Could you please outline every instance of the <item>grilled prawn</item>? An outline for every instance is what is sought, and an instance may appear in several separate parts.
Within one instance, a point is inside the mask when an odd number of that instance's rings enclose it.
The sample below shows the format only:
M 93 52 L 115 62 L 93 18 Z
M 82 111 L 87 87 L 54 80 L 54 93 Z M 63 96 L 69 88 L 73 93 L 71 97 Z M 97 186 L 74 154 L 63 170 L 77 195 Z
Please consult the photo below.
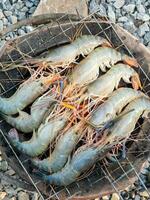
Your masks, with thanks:
M 46 116 L 45 116 L 48 112 L 52 103 L 56 101 L 54 99 L 52 96 L 48 95 L 44 95 L 40 97 L 32 104 L 31 109 L 31 114 L 27 114 L 29 113 L 23 111 L 19 111 L 19 116 L 17 117 L 15 117 L 1 113 L 0 114 L 7 122 L 20 131 L 21 131 L 24 133 L 29 133 L 35 130 L 39 127 L 43 120 Z
M 112 95 L 91 114 L 91 117 L 89 121 L 91 125 L 95 126 L 96 127 L 100 127 L 104 126 L 105 123 L 109 121 L 114 119 L 115 118 L 117 114 L 119 114 L 124 107 L 130 102 L 135 99 L 141 96 L 145 96 L 143 95 L 145 94 L 140 91 L 135 90 L 131 88 L 120 88 L 118 89 L 112 93 Z
M 54 81 L 58 79 L 58 76 L 50 76 L 46 77 L 42 77 L 37 79 L 33 79 L 31 78 L 22 84 L 20 86 L 16 92 L 15 91 L 14 95 L 8 98 L 4 98 L 0 97 L 0 112 L 4 113 L 5 114 L 10 115 L 18 113 L 19 110 L 22 110 L 31 103 L 38 97 L 44 93 Z
M 95 47 L 103 45 L 110 46 L 111 46 L 109 42 L 105 39 L 99 36 L 88 35 L 84 35 L 79 37 L 71 43 L 54 49 L 50 50 L 47 55 L 43 58 L 39 59 L 29 59 L 30 62 L 47 62 L 54 66 L 60 66 L 62 67 L 68 65 L 76 60 L 76 56 L 77 57 L 80 55 L 88 55 Z
M 37 159 L 33 159 L 33 164 L 37 166 L 40 169 L 47 171 L 51 173 L 57 172 L 57 171 L 61 170 L 66 163 L 72 151 L 75 147 L 75 146 L 79 140 L 79 137 L 80 139 L 82 135 L 83 134 L 79 133 L 79 129 L 80 125 L 78 123 L 71 128 L 64 134 L 59 138 L 58 142 L 55 147 L 54 150 L 51 155 L 47 158 L 43 160 Z
M 127 83 L 132 83 L 132 85 L 134 89 L 137 89 L 142 86 L 141 85 L 138 73 L 132 68 L 130 66 L 123 64 L 117 64 L 112 68 L 105 74 L 101 76 L 95 81 L 89 85 L 88 84 L 87 91 L 87 96 L 97 96 L 101 98 L 107 97 L 112 93 L 115 88 L 117 89 L 121 78 Z M 131 81 L 130 79 L 131 77 Z
M 64 186 L 68 185 L 77 180 L 77 179 L 84 171 L 88 169 L 93 165 L 94 165 L 97 160 L 99 156 L 99 150 L 98 152 L 97 148 L 94 148 L 90 147 L 92 148 L 88 148 L 75 154 L 72 159 L 68 161 L 68 162 L 62 170 L 50 175 L 41 174 L 37 173 L 37 177 L 38 176 L 43 180 L 50 184 L 53 184 L 59 186 Z
M 70 115 L 65 114 L 65 116 L 61 116 L 56 119 L 50 120 L 51 121 L 46 121 L 45 124 L 41 124 L 41 125 L 36 133 L 35 130 L 31 139 L 25 142 L 21 142 L 19 141 L 18 132 L 17 133 L 16 129 L 11 129 L 10 133 L 9 134 L 9 138 L 12 144 L 20 151 L 32 157 L 35 157 L 39 155 L 45 151 L 50 143 L 53 141 L 58 134 L 61 129 L 63 129 L 66 124 L 67 120 L 68 122 L 68 116 Z
M 137 99 L 136 99 L 129 104 L 120 115 L 122 116 L 116 122 L 113 127 L 109 130 L 109 134 L 106 138 L 104 142 L 110 146 L 116 144 L 120 141 L 125 140 L 129 137 L 132 131 L 133 131 L 138 120 L 141 116 L 147 118 L 150 111 L 150 99 L 145 97 L 141 97 Z
M 79 63 L 73 71 L 69 78 L 70 83 L 73 85 L 77 85 L 81 86 L 86 85 L 95 80 L 96 80 L 99 74 L 99 68 L 104 72 L 106 72 L 106 67 L 110 68 L 116 63 L 120 61 L 122 61 L 127 64 L 131 66 L 138 66 L 137 62 L 135 59 L 128 56 L 124 54 L 122 54 L 114 49 L 109 47 L 100 47 L 96 49 L 83 60 Z

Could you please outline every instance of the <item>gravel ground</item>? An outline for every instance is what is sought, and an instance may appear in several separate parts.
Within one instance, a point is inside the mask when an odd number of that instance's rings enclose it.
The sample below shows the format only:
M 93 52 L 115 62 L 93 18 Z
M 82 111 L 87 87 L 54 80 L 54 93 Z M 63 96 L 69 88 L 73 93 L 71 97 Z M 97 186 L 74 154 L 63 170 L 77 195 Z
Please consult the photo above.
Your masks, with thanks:
M 109 19 L 114 22 L 117 23 L 124 28 L 140 39 L 140 41 L 150 48 L 150 0 L 91 0 L 89 4 L 89 9 L 91 13 L 99 9 L 99 14 L 103 16 L 108 16 Z
M 108 16 L 109 19 L 123 27 L 139 38 L 141 42 L 145 44 L 150 49 L 150 0 L 89 0 L 89 12 L 91 13 L 99 9 L 100 9 L 99 14 L 103 16 Z M 2 30 L 11 24 L 13 24 L 22 19 L 29 17 L 35 10 L 40 0 L 0 0 L 0 31 Z M 34 200 L 38 200 L 40 199 L 37 193 L 33 193 L 24 191 L 20 188 L 16 188 L 16 186 L 8 183 L 0 179 L 0 200 L 30 200 L 28 199 Z M 124 191 L 121 193 L 124 199 L 133 200 L 131 199 L 138 200 L 150 200 L 148 193 L 144 189 L 140 182 L 138 180 L 132 187 L 128 188 L 128 191 Z M 5 42 L 5 41 L 17 36 L 22 35 L 29 32 L 33 30 L 33 27 L 29 26 L 25 26 L 27 27 L 23 27 L 16 31 L 8 34 L 4 37 L 0 39 L 0 48 Z M 0 155 L 0 170 L 7 174 L 12 176 L 18 178 L 14 171 L 9 167 L 6 161 L 2 160 L 1 153 Z M 146 186 L 150 186 L 150 167 L 148 162 L 147 166 L 140 175 L 142 179 Z M 119 200 L 119 196 L 115 193 L 110 197 L 106 196 L 102 198 L 105 200 L 111 199 L 112 200 Z

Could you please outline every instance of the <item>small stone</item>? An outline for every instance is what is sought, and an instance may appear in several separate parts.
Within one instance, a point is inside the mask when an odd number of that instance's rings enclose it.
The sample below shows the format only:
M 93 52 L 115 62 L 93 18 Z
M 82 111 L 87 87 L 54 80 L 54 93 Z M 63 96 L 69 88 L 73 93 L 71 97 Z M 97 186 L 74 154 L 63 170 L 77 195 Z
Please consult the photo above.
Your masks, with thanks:
M 138 195 L 136 195 L 135 198 L 135 200 L 140 200 L 140 196 Z
M 21 11 L 23 12 L 27 12 L 29 10 L 25 5 L 22 9 L 21 7 Z
M 147 197 L 148 199 L 149 195 L 147 191 L 144 191 L 139 193 L 141 195 L 139 196 Z
M 7 18 L 3 18 L 2 20 L 4 25 L 7 25 L 8 23 L 8 19 Z
M 117 193 L 113 193 L 111 199 L 112 200 L 120 200 L 120 198 L 118 194 Z
M 124 24 L 124 28 L 128 30 L 129 32 L 134 33 L 137 29 L 134 24 L 133 21 L 129 21 L 125 23 Z
M 20 191 L 18 194 L 18 200 L 29 200 L 29 196 L 26 192 Z
M 131 14 L 132 13 L 134 12 L 135 8 L 135 4 L 130 4 L 123 7 L 123 8 L 126 12 Z
M 31 14 L 36 10 L 36 7 L 34 6 L 32 6 L 29 11 L 30 15 Z
M 34 192 L 32 198 L 32 200 L 38 200 L 39 196 L 38 193 Z
M 128 18 L 124 16 L 123 16 L 119 18 L 118 21 L 119 22 L 127 22 L 128 20 Z
M 99 6 L 99 14 L 102 16 L 106 16 L 106 9 L 101 3 Z
M 24 7 L 24 5 L 23 1 L 19 0 L 15 6 L 17 10 L 18 9 L 19 10 Z
M 34 28 L 31 26 L 27 26 L 26 25 L 25 30 L 27 33 L 33 31 Z
M 145 36 L 145 33 L 149 31 L 149 27 L 147 23 L 143 23 L 139 28 L 138 30 L 138 34 L 141 38 L 144 34 Z M 145 170 L 144 169 L 144 171 L 145 171 Z M 146 171 L 147 171 L 147 170 L 146 169 Z
M 111 21 L 114 22 L 116 21 L 116 18 L 115 13 L 110 5 L 109 7 L 108 5 L 108 9 L 107 13 L 108 11 L 108 16 Z
M 145 43 L 149 43 L 150 41 L 150 31 L 146 33 L 144 37 Z
M 0 192 L 0 200 L 3 200 L 7 194 L 6 192 Z
M 0 10 L 0 21 L 4 16 L 4 15 L 1 9 Z
M 109 200 L 109 196 L 104 196 L 103 195 L 102 200 Z
M 20 36 L 25 34 L 25 31 L 21 29 L 20 30 L 19 28 L 18 33 Z
M 7 16 L 7 17 L 12 15 L 12 12 L 10 11 L 4 11 L 4 15 Z
M 4 30 L 3 29 L 3 23 L 0 19 L 0 31 Z
M 125 0 L 116 0 L 114 4 L 113 4 L 116 9 L 120 9 L 125 3 Z
M 137 9 L 139 13 L 145 13 L 145 8 L 141 3 L 138 7 L 137 5 Z
M 136 17 L 136 18 L 145 22 L 145 21 L 149 21 L 150 20 L 150 16 L 148 14 L 138 13 Z
M 10 169 L 5 173 L 11 176 L 13 176 L 15 173 L 16 172 L 12 169 Z M 9 37 L 9 36 L 8 35 L 8 37 Z
M 3 161 L 0 162 L 0 170 L 5 171 L 8 169 L 8 163 L 7 162 L 3 160 Z
M 13 16 L 9 16 L 9 18 L 8 18 L 10 22 L 10 23 L 14 24 L 17 23 L 17 17 L 12 15 Z
M 31 8 L 33 5 L 33 3 L 29 1 L 26 1 L 25 5 L 26 3 L 26 7 Z
M 15 191 L 11 186 L 9 187 L 5 187 L 5 190 L 8 196 L 11 197 L 15 196 L 17 193 L 16 189 Z
M 22 20 L 26 18 L 26 16 L 24 12 L 18 12 L 17 14 L 18 20 Z

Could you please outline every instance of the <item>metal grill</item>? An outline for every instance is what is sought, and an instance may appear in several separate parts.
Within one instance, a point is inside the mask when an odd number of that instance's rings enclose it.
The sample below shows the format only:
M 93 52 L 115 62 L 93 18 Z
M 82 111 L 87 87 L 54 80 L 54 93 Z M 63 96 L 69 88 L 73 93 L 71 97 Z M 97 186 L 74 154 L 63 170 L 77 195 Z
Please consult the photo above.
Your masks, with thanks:
M 7 138 L 7 132 L 11 127 L 2 120 L 1 119 L 0 124 L 1 139 L 2 143 L 1 147 L 7 158 L 9 153 L 9 161 L 13 168 L 15 167 L 16 172 L 27 182 L 33 185 L 35 189 L 40 195 L 42 199 L 64 199 L 68 198 L 73 199 L 77 199 L 77 195 L 86 199 L 88 199 L 107 194 L 113 192 L 117 192 L 122 200 L 123 198 L 119 192 L 137 179 L 138 179 L 150 196 L 149 191 L 139 175 L 139 173 L 143 165 L 146 161 L 150 150 L 149 145 L 149 139 L 148 130 L 150 125 L 148 119 L 138 125 L 135 132 L 138 132 L 136 139 L 132 138 L 129 139 L 132 143 L 131 147 L 127 150 L 127 157 L 123 160 L 119 160 L 116 158 L 117 162 L 107 166 L 104 162 L 98 162 L 92 173 L 87 177 L 72 184 L 67 187 L 59 187 L 49 186 L 35 178 L 31 172 L 28 157 L 21 154 L 12 147 Z M 101 20 L 96 17 L 96 13 L 94 13 L 79 21 L 72 21 L 69 16 L 65 15 L 60 18 L 54 21 L 49 24 L 40 26 L 33 32 L 25 36 L 20 37 L 7 43 L 0 53 L 0 65 L 2 69 L 6 63 L 16 63 L 20 60 L 25 60 L 30 57 L 39 55 L 50 48 L 73 40 L 75 35 L 86 34 L 98 35 L 106 38 L 111 43 L 114 48 L 131 56 L 136 58 L 140 65 L 138 72 L 142 80 L 143 88 L 144 92 L 149 95 L 150 90 L 149 85 L 150 76 L 145 58 L 145 57 L 136 51 L 135 52 L 128 48 L 124 40 L 118 35 L 115 24 Z M 11 96 L 22 81 L 28 77 L 25 69 L 18 68 L 10 71 L 0 72 L 0 95 L 7 97 Z M 64 16 L 65 16 L 65 21 L 62 20 Z M 20 174 L 18 169 L 22 170 Z M 66 16 L 69 18 L 66 20 Z

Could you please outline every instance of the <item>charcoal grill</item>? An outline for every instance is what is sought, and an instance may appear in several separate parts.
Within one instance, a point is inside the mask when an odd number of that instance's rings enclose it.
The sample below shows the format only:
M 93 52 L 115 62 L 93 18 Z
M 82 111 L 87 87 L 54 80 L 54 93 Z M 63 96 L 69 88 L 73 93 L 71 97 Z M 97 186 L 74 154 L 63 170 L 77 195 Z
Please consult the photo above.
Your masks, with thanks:
M 120 199 L 124 199 L 119 192 L 124 189 L 138 179 L 149 194 L 149 191 L 139 175 L 140 172 L 148 158 L 150 151 L 149 138 L 150 140 L 149 132 L 150 124 L 149 120 L 144 120 L 144 122 L 137 127 L 137 132 L 135 140 L 131 144 L 127 151 L 126 159 L 120 160 L 117 159 L 116 163 L 109 164 L 109 166 L 104 165 L 97 164 L 92 173 L 85 178 L 78 181 L 66 187 L 59 187 L 49 186 L 37 179 L 32 173 L 30 167 L 29 158 L 17 152 L 11 145 L 7 137 L 7 133 L 10 128 L 10 126 L 0 118 L 0 142 L 2 154 L 9 164 L 27 185 L 29 189 L 35 190 L 40 194 L 42 199 L 63 199 L 91 199 L 114 192 L 118 192 Z M 4 45 L 0 52 L 0 65 L 2 69 L 6 63 L 16 63 L 21 60 L 25 60 L 29 57 L 37 56 L 52 47 L 55 47 L 69 42 L 73 39 L 75 35 L 86 34 L 98 35 L 104 37 L 109 40 L 114 48 L 136 58 L 140 66 L 138 72 L 142 81 L 143 89 L 148 96 L 150 92 L 150 51 L 134 37 L 131 34 L 115 24 L 97 17 L 95 12 L 87 17 L 83 18 L 79 21 L 76 20 L 72 21 L 69 15 L 64 14 L 66 20 L 63 20 L 63 16 L 52 21 L 48 24 L 40 26 L 30 33 L 24 36 L 19 37 L 8 42 Z M 11 96 L 22 81 L 27 78 L 26 71 L 25 69 L 18 68 L 10 71 L 0 72 L 0 95 L 7 97 Z

